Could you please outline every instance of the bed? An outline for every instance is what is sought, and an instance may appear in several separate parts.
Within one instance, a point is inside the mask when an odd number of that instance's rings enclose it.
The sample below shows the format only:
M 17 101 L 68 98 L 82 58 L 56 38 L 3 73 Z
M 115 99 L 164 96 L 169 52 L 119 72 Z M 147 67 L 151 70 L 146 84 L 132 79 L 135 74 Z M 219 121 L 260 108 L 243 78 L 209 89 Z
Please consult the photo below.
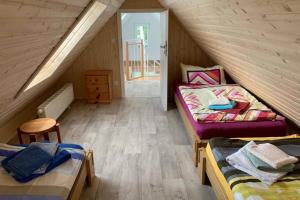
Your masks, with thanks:
M 210 141 L 206 148 L 199 149 L 201 155 L 198 169 L 198 173 L 202 184 L 207 184 L 208 180 L 212 186 L 218 200 L 226 200 L 259 199 L 263 200 L 270 199 L 300 199 L 300 195 L 299 191 L 300 185 L 300 171 L 297 170 L 280 179 L 279 181 L 269 186 L 249 175 L 232 167 L 226 162 L 225 157 L 232 151 L 239 148 L 251 140 L 255 140 L 257 142 L 269 142 L 278 145 L 300 145 L 300 139 L 298 135 L 293 135 L 284 137 L 260 138 L 231 139 L 225 138 L 216 138 Z
M 244 121 L 224 122 L 220 122 L 200 123 L 195 119 L 190 111 L 188 106 L 183 97 L 180 91 L 180 87 L 190 87 L 196 89 L 201 86 L 191 85 L 184 83 L 176 86 L 175 100 L 178 110 L 183 121 L 192 143 L 193 149 L 193 155 L 192 155 L 195 166 L 197 167 L 200 157 L 199 152 L 199 148 L 205 147 L 207 143 L 208 139 L 215 137 L 259 137 L 280 136 L 285 135 L 286 129 L 286 125 L 284 120 L 262 121 Z M 229 85 L 219 85 L 217 86 L 210 86 L 213 87 L 223 87 Z
M 71 158 L 48 173 L 26 183 L 19 183 L 14 179 L 0 166 L 0 199 L 11 200 L 15 200 L 19 199 L 26 200 L 37 200 L 41 199 L 50 200 L 76 200 L 80 198 L 80 194 L 87 179 L 88 186 L 92 184 L 92 180 L 94 176 L 93 153 L 91 150 L 86 151 L 78 145 L 70 144 L 60 144 L 60 148 L 64 149 L 71 153 Z M 5 144 L 0 144 L 0 161 L 10 154 L 21 150 L 25 147 Z

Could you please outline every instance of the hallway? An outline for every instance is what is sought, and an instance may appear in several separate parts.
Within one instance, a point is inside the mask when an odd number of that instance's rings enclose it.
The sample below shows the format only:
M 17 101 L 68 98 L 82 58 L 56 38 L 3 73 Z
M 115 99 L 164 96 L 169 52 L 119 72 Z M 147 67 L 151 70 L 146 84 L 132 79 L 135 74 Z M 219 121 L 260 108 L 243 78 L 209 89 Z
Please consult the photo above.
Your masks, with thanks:
M 134 80 L 130 81 L 125 81 L 125 96 L 128 97 L 160 97 L 160 80 Z

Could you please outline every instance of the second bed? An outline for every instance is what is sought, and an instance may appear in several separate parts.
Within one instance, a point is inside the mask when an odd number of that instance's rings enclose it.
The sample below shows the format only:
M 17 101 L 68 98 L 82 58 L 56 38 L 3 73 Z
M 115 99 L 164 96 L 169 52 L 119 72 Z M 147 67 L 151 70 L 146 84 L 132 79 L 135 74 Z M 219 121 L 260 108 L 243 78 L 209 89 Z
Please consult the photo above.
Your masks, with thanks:
M 189 97 L 181 90 L 188 90 L 188 94 L 200 89 L 204 87 L 203 86 L 199 86 L 184 84 L 179 84 L 176 89 L 175 100 L 177 107 L 185 126 L 188 133 L 191 139 L 193 147 L 193 160 L 196 167 L 199 161 L 199 148 L 206 146 L 208 139 L 215 137 L 260 137 L 281 136 L 285 135 L 286 125 L 284 119 L 279 119 L 279 117 L 275 117 L 274 120 L 267 120 L 256 117 L 256 121 L 253 116 L 250 116 L 252 121 L 234 120 L 212 122 L 214 121 L 204 122 L 196 119 L 195 114 L 191 112 L 191 101 L 194 101 L 196 97 L 195 96 Z M 235 87 L 237 88 L 241 86 L 235 85 L 218 85 L 216 86 L 205 86 L 206 87 L 221 89 L 225 87 Z M 202 120 L 203 115 L 198 115 Z M 250 96 L 250 93 L 245 93 Z M 254 98 L 252 95 L 249 97 Z

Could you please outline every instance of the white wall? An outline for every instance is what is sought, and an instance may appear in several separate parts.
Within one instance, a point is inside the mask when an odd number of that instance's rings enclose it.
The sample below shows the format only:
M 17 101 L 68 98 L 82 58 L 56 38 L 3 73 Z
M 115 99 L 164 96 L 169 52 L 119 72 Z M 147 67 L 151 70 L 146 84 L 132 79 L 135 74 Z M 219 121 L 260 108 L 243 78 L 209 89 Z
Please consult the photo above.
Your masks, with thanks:
M 138 24 L 149 24 L 149 31 L 148 46 L 145 47 L 146 52 L 146 56 L 148 56 L 148 60 L 160 60 L 160 14 L 158 13 L 127 13 L 125 17 L 123 17 L 122 24 L 122 33 L 123 45 L 125 51 L 125 45 L 124 41 L 129 40 L 135 39 L 135 25 Z M 130 59 L 134 58 L 133 57 L 133 53 L 131 51 L 130 54 Z

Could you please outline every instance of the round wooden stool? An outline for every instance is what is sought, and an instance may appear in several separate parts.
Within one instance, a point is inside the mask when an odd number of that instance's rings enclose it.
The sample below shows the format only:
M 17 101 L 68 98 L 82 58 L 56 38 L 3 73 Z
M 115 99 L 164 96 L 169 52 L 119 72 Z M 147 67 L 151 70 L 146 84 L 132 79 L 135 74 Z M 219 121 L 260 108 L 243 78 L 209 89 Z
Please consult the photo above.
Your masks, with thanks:
M 30 142 L 36 142 L 37 140 L 37 136 L 42 135 L 43 135 L 44 139 L 50 141 L 49 134 L 49 132 L 56 132 L 57 134 L 58 142 L 61 143 L 61 139 L 59 127 L 59 123 L 56 122 L 56 120 L 49 118 L 38 118 L 25 123 L 20 126 L 20 128 L 18 128 L 18 135 L 20 144 L 24 144 L 23 143 L 22 135 L 29 135 Z

